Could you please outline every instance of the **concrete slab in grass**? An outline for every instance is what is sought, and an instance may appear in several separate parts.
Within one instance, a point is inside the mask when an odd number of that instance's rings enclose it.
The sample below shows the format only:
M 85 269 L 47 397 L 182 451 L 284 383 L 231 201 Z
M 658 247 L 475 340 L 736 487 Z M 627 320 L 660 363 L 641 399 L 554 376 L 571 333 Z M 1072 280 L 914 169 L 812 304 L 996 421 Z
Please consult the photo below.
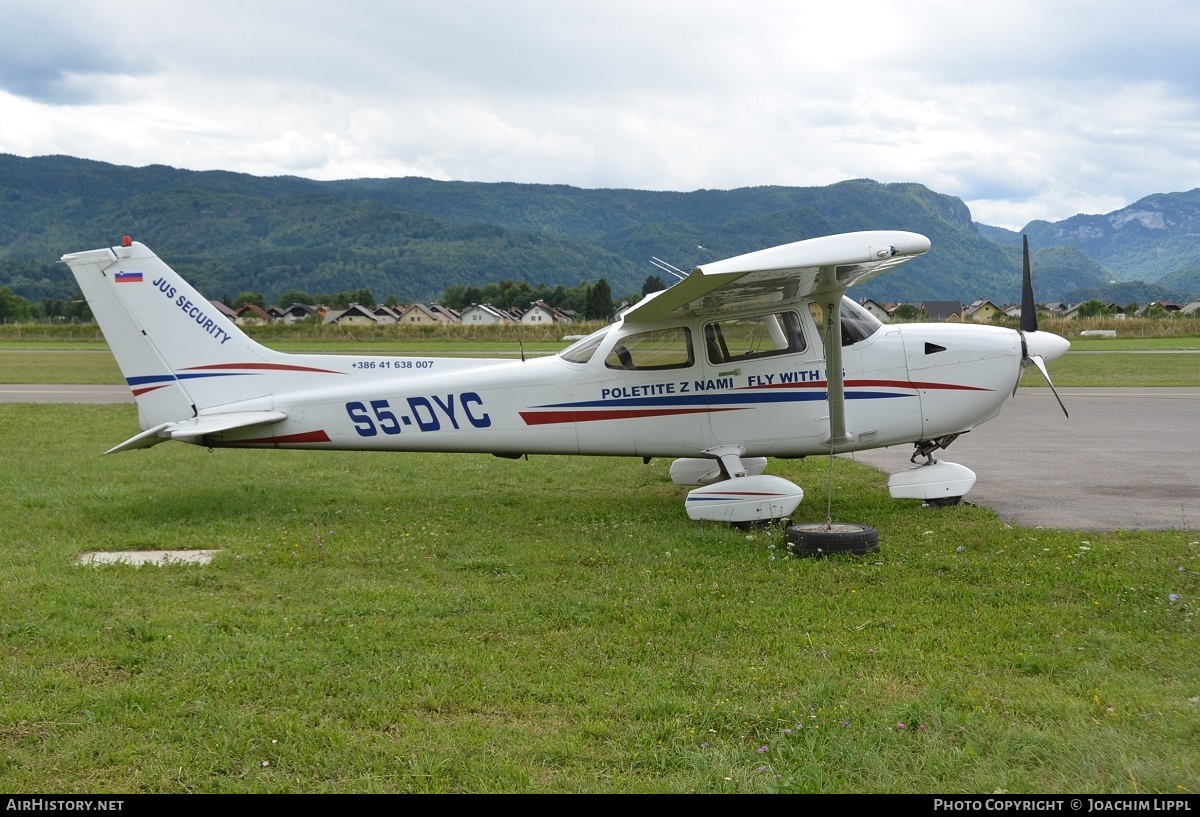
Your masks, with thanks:
M 208 564 L 218 550 L 153 550 L 147 551 L 98 552 L 85 553 L 81 556 L 78 563 L 87 566 L 96 566 L 104 564 L 127 564 L 137 566 L 148 564 L 159 566 L 171 564 Z

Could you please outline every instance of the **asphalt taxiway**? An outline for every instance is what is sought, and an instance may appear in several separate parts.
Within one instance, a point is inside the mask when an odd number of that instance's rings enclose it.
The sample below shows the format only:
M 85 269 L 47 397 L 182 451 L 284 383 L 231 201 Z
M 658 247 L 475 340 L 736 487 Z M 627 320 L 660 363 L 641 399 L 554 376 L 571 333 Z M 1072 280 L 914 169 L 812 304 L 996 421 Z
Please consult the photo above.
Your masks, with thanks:
M 0 384 L 0 403 L 26 402 L 33 403 L 132 403 L 133 399 L 128 386 L 86 385 L 50 385 Z
M 1065 417 L 1048 388 L 1024 388 L 1003 407 L 999 416 L 960 437 L 937 456 L 975 470 L 978 481 L 966 500 L 993 509 L 1003 519 L 1022 526 L 1080 530 L 1200 530 L 1200 388 L 1094 388 L 1058 389 L 1071 417 Z M 911 445 L 855 453 L 853 457 L 890 473 L 910 467 Z

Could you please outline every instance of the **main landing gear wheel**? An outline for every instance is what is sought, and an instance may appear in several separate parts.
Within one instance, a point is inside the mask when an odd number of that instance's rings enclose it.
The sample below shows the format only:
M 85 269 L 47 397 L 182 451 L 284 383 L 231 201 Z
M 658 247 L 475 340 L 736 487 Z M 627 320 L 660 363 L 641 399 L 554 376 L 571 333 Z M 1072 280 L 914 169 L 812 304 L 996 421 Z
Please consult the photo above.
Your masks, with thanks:
M 818 522 L 793 525 L 787 528 L 786 537 L 790 550 L 797 555 L 808 556 L 822 556 L 840 554 L 864 555 L 878 552 L 878 531 L 872 526 L 847 523 L 831 523 Z

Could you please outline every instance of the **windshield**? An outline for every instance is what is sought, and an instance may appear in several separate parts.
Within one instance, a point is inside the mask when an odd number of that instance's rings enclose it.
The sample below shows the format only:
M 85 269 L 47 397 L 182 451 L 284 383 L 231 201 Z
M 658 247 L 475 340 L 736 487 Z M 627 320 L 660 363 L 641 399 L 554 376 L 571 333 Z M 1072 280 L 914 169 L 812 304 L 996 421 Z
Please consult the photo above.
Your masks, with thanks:
M 569 362 L 583 364 L 588 362 L 612 326 L 606 326 L 587 336 L 558 353 L 559 357 Z
M 872 335 L 882 326 L 881 322 L 863 307 L 851 299 L 844 296 L 841 302 L 840 310 L 841 326 L 841 346 L 848 346 L 866 339 Z M 819 332 L 823 333 L 825 329 L 825 321 L 824 310 L 818 303 L 812 302 L 809 307 Z
M 882 326 L 881 322 L 865 308 L 848 297 L 843 297 L 841 305 L 841 321 L 843 341 L 843 345 L 849 345 L 868 338 Z

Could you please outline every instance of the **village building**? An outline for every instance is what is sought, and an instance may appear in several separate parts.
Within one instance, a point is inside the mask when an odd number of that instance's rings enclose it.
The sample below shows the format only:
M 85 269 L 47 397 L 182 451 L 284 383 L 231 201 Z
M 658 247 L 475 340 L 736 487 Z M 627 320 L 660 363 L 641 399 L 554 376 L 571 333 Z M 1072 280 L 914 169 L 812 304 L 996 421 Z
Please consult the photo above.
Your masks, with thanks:
M 1097 315 L 1101 317 L 1114 317 L 1122 320 L 1126 316 L 1124 308 L 1110 301 L 1106 301 L 1103 305 L 1102 311 Z M 1080 311 L 1083 306 L 1092 301 L 1084 301 L 1070 307 L 1059 315 L 1060 318 L 1071 320 L 1084 317 Z
M 889 323 L 892 319 L 891 313 L 885 306 L 870 298 L 863 298 L 858 303 L 879 320 L 884 323 Z
M 428 307 L 421 303 L 413 303 L 400 312 L 400 322 L 405 325 L 413 325 L 417 326 L 426 325 L 437 325 L 441 323 L 438 316 Z
M 267 311 L 273 321 L 289 325 L 294 324 L 314 316 L 319 319 L 323 316 L 317 307 L 304 304 L 295 303 L 285 309 L 279 306 L 270 306 Z
M 396 324 L 399 320 L 400 312 L 390 307 L 379 305 L 371 312 L 375 317 L 377 324 L 384 325 Z
M 223 302 L 218 300 L 210 300 L 209 302 L 211 306 L 228 319 L 236 322 L 237 316 L 237 312 Z
M 429 306 L 430 311 L 444 324 L 456 324 L 461 322 L 459 312 L 436 303 Z
M 262 308 L 254 304 L 249 303 L 244 305 L 236 311 L 235 323 L 241 326 L 266 325 L 272 322 L 271 316 Z
M 1182 307 L 1173 302 L 1167 301 L 1162 301 L 1158 302 L 1150 302 L 1136 311 L 1135 317 L 1144 317 L 1147 312 L 1154 306 L 1159 306 L 1169 315 L 1182 311 Z
M 936 322 L 954 322 L 962 320 L 963 307 L 959 301 L 926 301 L 921 303 L 921 313 L 925 320 Z
M 514 322 L 512 317 L 508 312 L 499 309 L 489 304 L 472 304 L 461 312 L 460 316 L 461 322 L 466 325 L 506 325 Z
M 531 307 L 518 318 L 522 324 L 531 325 L 572 323 L 572 318 L 562 311 L 550 306 L 543 301 L 539 300 L 531 303 Z
M 376 325 L 378 321 L 372 309 L 356 304 L 351 304 L 349 308 L 342 310 L 331 310 L 327 312 L 324 323 L 331 324 L 354 326 L 365 326 Z
M 1003 309 L 989 300 L 980 299 L 975 301 L 963 311 L 963 318 L 975 322 L 988 323 L 998 318 L 1005 317 L 1005 313 Z
M 1002 309 L 1007 317 L 1020 320 L 1022 312 L 1021 305 L 1006 306 Z M 1060 317 L 1062 313 L 1051 311 L 1046 305 L 1036 305 L 1035 311 L 1037 316 L 1056 317 Z M 1062 304 L 1058 304 L 1061 310 L 1065 310 L 1066 306 Z

